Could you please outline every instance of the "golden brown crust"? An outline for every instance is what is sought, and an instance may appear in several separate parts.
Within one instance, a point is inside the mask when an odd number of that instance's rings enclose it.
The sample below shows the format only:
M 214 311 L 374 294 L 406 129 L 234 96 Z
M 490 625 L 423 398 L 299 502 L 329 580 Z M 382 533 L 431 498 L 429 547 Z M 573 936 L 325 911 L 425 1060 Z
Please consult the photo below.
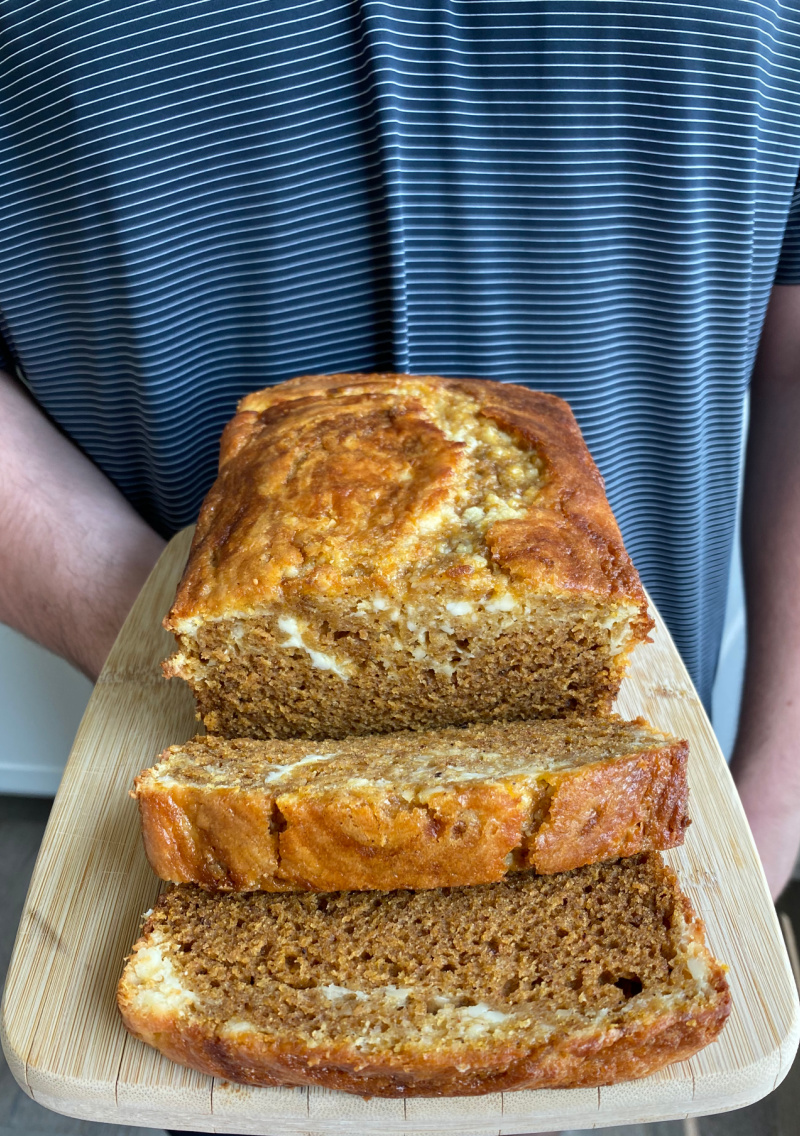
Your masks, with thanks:
M 181 619 L 249 612 L 280 599 L 305 594 L 369 593 L 377 581 L 386 581 L 424 545 L 425 522 L 447 502 L 464 458 L 464 443 L 447 438 L 417 398 L 396 393 L 408 382 L 474 399 L 481 415 L 535 453 L 542 469 L 543 485 L 527 515 L 490 524 L 485 539 L 495 568 L 536 593 L 583 593 L 629 601 L 640 607 L 638 638 L 644 639 L 651 624 L 639 578 L 626 552 L 600 478 L 568 405 L 557 397 L 510 384 L 413 376 L 342 374 L 304 377 L 246 396 L 222 438 L 219 476 L 203 504 L 187 568 L 165 625 L 176 631 Z M 351 564 L 361 565 L 354 578 Z
M 180 883 L 193 882 L 214 890 L 315 891 L 426 888 L 482 883 L 501 879 L 508 869 L 507 856 L 520 844 L 527 813 L 519 792 L 503 784 L 441 794 L 427 807 L 415 807 L 379 792 L 352 795 L 288 793 L 277 799 L 266 794 L 242 793 L 232 806 L 230 794 L 209 794 L 195 788 L 138 792 L 145 850 L 152 868 L 161 878 Z
M 259 888 L 278 877 L 280 861 L 277 832 L 273 823 L 274 800 L 270 794 L 223 789 L 211 795 L 191 787 L 177 787 L 161 791 L 143 782 L 141 777 L 136 779 L 134 794 L 138 799 L 144 848 L 151 868 L 163 879 L 175 882 L 196 882 L 203 886 L 222 890 Z
M 622 1030 L 589 1030 L 576 1037 L 565 1036 L 522 1054 L 511 1047 L 486 1049 L 464 1045 L 459 1052 L 460 1071 L 449 1054 L 443 1061 L 431 1053 L 416 1062 L 369 1063 L 351 1046 L 302 1052 L 271 1044 L 263 1035 L 234 1042 L 220 1036 L 209 1026 L 196 1021 L 180 1030 L 173 1019 L 165 1016 L 160 1023 L 138 1017 L 122 991 L 117 998 L 128 1031 L 179 1064 L 238 1083 L 267 1087 L 313 1085 L 362 1095 L 387 1098 L 412 1097 L 467 1096 L 524 1089 L 596 1087 L 644 1077 L 674 1062 L 688 1058 L 717 1038 L 730 1012 L 730 994 L 721 968 L 717 965 L 713 983 L 720 997 L 714 1004 L 700 1011 L 690 1008 L 647 1023 L 636 1023 Z
M 531 582 L 538 590 L 583 591 L 629 599 L 646 606 L 640 579 L 623 545 L 621 534 L 606 497 L 603 480 L 588 450 L 569 405 L 558 397 L 512 384 L 462 380 L 461 385 L 482 402 L 482 413 L 493 420 L 504 430 L 534 448 L 544 464 L 544 487 L 525 520 L 510 520 L 497 525 L 488 533 L 488 543 L 495 561 L 513 575 Z
M 688 788 L 687 778 L 688 742 L 675 741 L 669 745 L 611 763 L 600 763 L 559 775 L 555 780 L 547 814 L 532 843 L 526 865 L 543 874 L 566 871 L 586 864 L 633 855 L 641 851 L 662 850 L 682 844 L 688 822 L 687 811 Z
M 350 741 L 346 758 L 339 743 L 322 743 L 313 749 L 323 757 L 327 783 L 322 786 L 306 765 L 288 786 L 233 787 L 223 767 L 243 754 L 269 771 L 283 761 L 297 761 L 308 748 L 297 743 L 232 742 L 202 738 L 163 753 L 160 760 L 187 753 L 196 764 L 219 760 L 221 782 L 200 786 L 171 777 L 162 782 L 155 771 L 144 771 L 135 781 L 146 853 L 154 871 L 163 879 L 220 890 L 317 891 L 423 888 L 479 884 L 499 880 L 511 869 L 532 868 L 545 875 L 596 862 L 680 845 L 687 825 L 687 742 L 668 738 L 649 749 L 618 734 L 624 725 L 606 725 L 541 723 Z M 537 765 L 537 748 L 561 732 L 580 734 L 581 729 L 609 734 L 608 750 L 617 755 L 548 771 Z M 447 745 L 455 747 L 413 792 L 405 782 L 386 780 L 386 771 L 374 772 L 371 762 L 384 751 L 390 760 L 408 760 Z M 465 762 L 457 746 L 513 746 L 502 765 L 458 782 L 450 770 Z M 521 761 L 530 767 L 530 774 L 515 768 Z

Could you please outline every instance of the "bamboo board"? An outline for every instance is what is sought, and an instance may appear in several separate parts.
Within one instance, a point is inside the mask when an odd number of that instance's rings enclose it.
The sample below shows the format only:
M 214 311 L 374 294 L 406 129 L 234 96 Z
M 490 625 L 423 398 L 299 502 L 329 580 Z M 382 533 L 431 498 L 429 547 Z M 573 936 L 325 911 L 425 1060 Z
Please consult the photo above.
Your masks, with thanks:
M 51 815 L 31 883 L 6 984 L 2 1022 L 3 1047 L 15 1078 L 29 1095 L 48 1108 L 74 1117 L 121 1124 L 281 1136 L 330 1136 L 335 1133 L 419 1135 L 436 1132 L 494 1136 L 673 1119 L 739 1108 L 767 1094 L 782 1080 L 794 1058 L 800 1034 L 800 1005 L 777 919 L 741 806 L 709 723 L 671 639 L 659 617 L 652 644 L 639 648 L 617 704 L 623 716 L 645 715 L 657 726 L 690 740 L 691 825 L 684 847 L 668 855 L 689 895 L 706 920 L 711 949 L 729 966 L 734 1011 L 720 1039 L 695 1057 L 645 1079 L 602 1089 L 526 1091 L 456 1099 L 371 1100 L 320 1089 L 257 1089 L 229 1084 L 176 1066 L 125 1033 L 113 1000 L 124 957 L 138 934 L 142 913 L 152 905 L 160 888 L 141 850 L 136 803 L 127 796 L 133 777 L 167 745 L 185 740 L 196 732 L 192 698 L 183 683 L 163 681 L 158 663 L 172 650 L 171 637 L 160 627 L 188 553 L 189 530 L 172 540 L 125 623 L 86 710 Z

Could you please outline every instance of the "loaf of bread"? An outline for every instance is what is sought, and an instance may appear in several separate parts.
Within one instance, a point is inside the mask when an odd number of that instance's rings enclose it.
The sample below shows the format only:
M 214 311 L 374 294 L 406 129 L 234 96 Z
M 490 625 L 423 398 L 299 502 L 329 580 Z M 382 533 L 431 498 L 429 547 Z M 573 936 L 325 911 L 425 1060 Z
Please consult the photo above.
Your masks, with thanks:
M 464 1095 L 523 1088 L 595 1086 L 643 1076 L 692 1054 L 718 1036 L 730 1009 L 724 972 L 705 946 L 703 926 L 656 853 L 549 876 L 521 872 L 495 884 L 445 890 L 272 895 L 263 892 L 211 894 L 191 885 L 176 886 L 159 899 L 128 962 L 117 995 L 127 1029 L 171 1059 L 208 1074 L 251 1085 L 316 1085 L 382 1097 Z
M 189 682 L 208 732 L 228 737 L 333 738 L 502 720 L 608 713 L 633 647 L 646 638 L 651 625 L 643 589 L 622 542 L 599 475 L 568 406 L 556 397 L 511 384 L 414 376 L 342 374 L 304 377 L 246 396 L 222 438 L 219 475 L 202 508 L 187 568 L 165 625 L 175 633 L 179 648 L 164 670 Z
M 321 742 L 200 738 L 166 750 L 155 767 L 145 771 L 135 781 L 146 851 L 154 871 L 164 879 L 222 890 L 316 891 L 443 887 L 499 881 L 510 870 L 534 869 L 541 873 L 559 872 L 597 861 L 681 844 L 687 823 L 686 743 L 653 730 L 646 722 L 600 719 L 496 724 Z

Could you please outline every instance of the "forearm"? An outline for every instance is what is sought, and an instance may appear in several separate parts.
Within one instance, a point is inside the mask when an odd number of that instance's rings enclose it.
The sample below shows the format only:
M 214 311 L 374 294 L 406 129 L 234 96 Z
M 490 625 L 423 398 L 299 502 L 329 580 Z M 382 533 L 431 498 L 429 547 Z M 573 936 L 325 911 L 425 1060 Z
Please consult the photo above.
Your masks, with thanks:
M 91 678 L 96 678 L 125 616 L 165 543 L 140 517 L 108 479 L 50 423 L 15 381 L 0 371 L 0 619 L 69 660 Z
M 774 288 L 751 386 L 751 417 L 748 441 L 742 525 L 743 557 L 747 606 L 748 654 L 739 731 L 732 767 L 774 895 L 778 894 L 788 880 L 800 841 L 800 285 Z

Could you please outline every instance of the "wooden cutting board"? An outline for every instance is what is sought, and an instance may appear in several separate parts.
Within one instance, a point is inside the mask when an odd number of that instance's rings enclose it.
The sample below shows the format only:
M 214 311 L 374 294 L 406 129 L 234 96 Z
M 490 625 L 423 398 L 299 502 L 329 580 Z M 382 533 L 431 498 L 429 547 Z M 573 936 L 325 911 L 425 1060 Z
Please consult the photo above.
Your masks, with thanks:
M 668 855 L 691 899 L 706 920 L 711 949 L 729 965 L 734 1011 L 720 1039 L 695 1057 L 640 1081 L 600 1089 L 527 1091 L 457 1099 L 371 1100 L 320 1089 L 257 1089 L 233 1085 L 177 1066 L 125 1033 L 115 1007 L 115 987 L 145 910 L 152 906 L 160 886 L 146 862 L 139 835 L 137 807 L 127 794 L 134 776 L 168 744 L 181 742 L 197 732 L 192 699 L 184 683 L 163 680 L 158 663 L 172 650 L 171 637 L 160 627 L 188 553 L 190 530 L 172 540 L 125 623 L 86 710 L 51 815 L 29 891 L 8 976 L 3 1003 L 2 1040 L 8 1062 L 21 1088 L 44 1106 L 71 1116 L 120 1124 L 259 1134 L 403 1133 L 511 1134 L 664 1120 L 727 1110 L 749 1104 L 774 1089 L 792 1065 L 800 1033 L 800 1006 L 779 927 L 746 821 L 713 732 L 673 643 L 659 617 L 653 643 L 639 648 L 617 705 L 628 718 L 642 713 L 660 728 L 690 739 L 691 824 L 684 848 Z

